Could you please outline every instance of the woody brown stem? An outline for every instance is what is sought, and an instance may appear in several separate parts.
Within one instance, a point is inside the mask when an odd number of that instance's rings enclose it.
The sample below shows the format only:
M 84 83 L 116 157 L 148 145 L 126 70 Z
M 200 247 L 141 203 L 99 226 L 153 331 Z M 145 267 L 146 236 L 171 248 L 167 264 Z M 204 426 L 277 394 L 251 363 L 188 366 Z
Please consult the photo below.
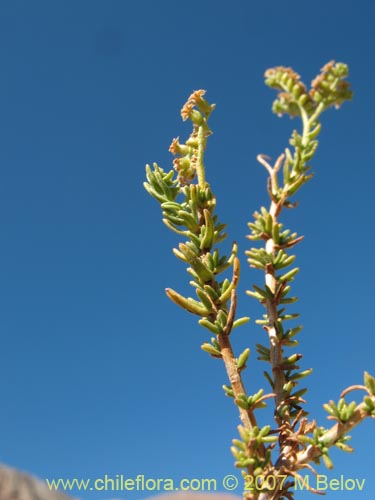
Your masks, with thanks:
M 278 409 L 283 400 L 283 387 L 285 383 L 285 378 L 284 373 L 280 366 L 282 361 L 283 352 L 281 344 L 277 336 L 277 323 L 278 317 L 277 308 L 279 299 L 275 296 L 276 288 L 276 281 L 275 270 L 272 264 L 266 265 L 265 283 L 274 295 L 274 299 L 267 299 L 266 303 L 266 307 L 268 319 L 268 325 L 266 328 L 270 342 L 270 359 L 274 384 L 275 401 L 276 409 Z M 276 193 L 278 187 L 277 174 L 281 167 L 284 156 L 283 154 L 278 157 L 273 167 L 266 161 L 267 157 L 264 155 L 257 155 L 258 161 L 265 167 L 268 172 L 272 191 L 271 204 L 269 212 L 273 221 L 273 225 L 278 223 L 277 218 L 281 210 L 282 206 L 280 202 L 276 202 L 273 197 Z M 265 247 L 268 254 L 274 255 L 276 250 L 275 241 L 271 238 L 267 238 Z
M 218 335 L 218 340 L 222 357 L 235 398 L 242 394 L 247 394 L 242 380 L 241 375 L 237 365 L 236 359 L 234 355 L 230 341 L 229 335 L 223 334 Z M 248 429 L 252 429 L 257 423 L 253 411 L 249 409 L 248 410 L 239 407 L 240 416 L 243 426 Z

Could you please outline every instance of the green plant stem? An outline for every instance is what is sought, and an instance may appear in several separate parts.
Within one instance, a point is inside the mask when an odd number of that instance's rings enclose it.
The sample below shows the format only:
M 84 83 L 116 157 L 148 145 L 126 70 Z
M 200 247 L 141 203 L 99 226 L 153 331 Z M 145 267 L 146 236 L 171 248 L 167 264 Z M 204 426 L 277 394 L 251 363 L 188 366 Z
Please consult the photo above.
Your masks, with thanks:
M 303 125 L 302 143 L 305 147 L 309 140 L 308 135 L 310 132 L 312 127 L 317 119 L 324 110 L 326 106 L 322 103 L 319 104 L 313 114 L 309 117 L 306 111 L 303 106 L 302 106 L 297 102 L 296 104 L 298 105 L 301 112 L 301 116 Z
M 196 165 L 196 169 L 198 180 L 198 184 L 201 189 L 204 189 L 206 185 L 204 161 L 203 162 L 205 145 L 206 141 L 204 133 L 205 133 L 204 127 L 200 124 L 198 131 L 198 149 Z

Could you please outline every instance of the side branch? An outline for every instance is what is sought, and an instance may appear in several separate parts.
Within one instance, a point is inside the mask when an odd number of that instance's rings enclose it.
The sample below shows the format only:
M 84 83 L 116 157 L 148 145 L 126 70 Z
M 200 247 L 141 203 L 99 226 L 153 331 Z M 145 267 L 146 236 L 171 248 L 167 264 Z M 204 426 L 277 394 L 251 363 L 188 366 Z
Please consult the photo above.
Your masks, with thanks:
M 370 417 L 365 403 L 360 403 L 354 411 L 350 419 L 346 423 L 339 422 L 323 434 L 319 439 L 320 444 L 326 447 L 331 447 L 355 427 L 361 423 L 365 418 Z M 309 445 L 306 450 L 300 451 L 297 455 L 297 459 L 298 469 L 303 468 L 311 461 L 322 455 L 322 452 L 319 446 L 313 445 Z M 375 405 L 375 396 L 370 397 Z

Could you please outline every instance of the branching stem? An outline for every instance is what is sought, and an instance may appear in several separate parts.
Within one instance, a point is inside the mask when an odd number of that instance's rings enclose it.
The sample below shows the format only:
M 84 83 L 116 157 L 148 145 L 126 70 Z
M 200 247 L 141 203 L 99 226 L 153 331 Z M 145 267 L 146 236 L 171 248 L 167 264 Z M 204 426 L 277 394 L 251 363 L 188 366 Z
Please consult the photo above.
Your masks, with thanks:
M 350 419 L 346 423 L 339 422 L 333 426 L 320 437 L 319 442 L 323 444 L 327 447 L 331 447 L 342 437 L 346 435 L 355 427 L 362 422 L 365 418 L 370 417 L 366 407 L 365 403 L 359 403 Z M 319 447 L 311 445 L 297 454 L 297 460 L 298 468 L 302 468 L 309 462 L 319 457 L 322 453 Z M 372 396 L 373 403 L 375 404 L 375 396 Z

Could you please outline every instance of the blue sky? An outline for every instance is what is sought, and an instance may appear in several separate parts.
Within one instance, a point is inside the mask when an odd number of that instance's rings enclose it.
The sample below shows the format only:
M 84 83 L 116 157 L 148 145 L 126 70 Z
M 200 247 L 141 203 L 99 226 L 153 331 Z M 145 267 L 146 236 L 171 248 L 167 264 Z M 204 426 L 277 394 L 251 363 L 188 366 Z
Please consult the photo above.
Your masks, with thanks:
M 171 167 L 170 140 L 176 136 L 186 137 L 191 131 L 179 118 L 179 109 L 193 89 L 207 88 L 207 98 L 218 105 L 210 120 L 214 135 L 210 138 L 206 157 L 207 175 L 218 198 L 218 213 L 229 226 L 229 239 L 239 242 L 241 256 L 249 245 L 246 225 L 255 209 L 266 202 L 265 173 L 254 159 L 259 152 L 276 157 L 286 146 L 290 131 L 299 122 L 276 118 L 270 111 L 274 95 L 263 83 L 264 70 L 275 65 L 293 66 L 308 83 L 331 58 L 349 63 L 355 98 L 338 112 L 325 113 L 319 150 L 314 161 L 315 179 L 300 192 L 300 207 L 287 219 L 291 228 L 307 236 L 298 249 L 298 263 L 302 270 L 295 283 L 304 330 L 300 338 L 304 367 L 316 368 L 309 380 L 308 408 L 322 426 L 326 421 L 322 405 L 351 383 L 361 383 L 364 369 L 375 374 L 373 313 L 374 305 L 374 171 L 373 128 L 375 71 L 373 63 L 375 6 L 369 1 L 289 2 L 203 1 L 36 1 L 6 0 L 0 4 L 0 329 L 2 341 L 0 375 L 2 409 L 0 419 L 1 461 L 44 478 L 123 476 L 220 478 L 235 471 L 229 444 L 237 436 L 238 412 L 220 388 L 227 381 L 223 366 L 200 350 L 201 343 L 209 337 L 194 319 L 175 307 L 163 293 L 167 286 L 183 291 L 189 276 L 170 251 L 179 240 L 162 225 L 158 206 L 143 189 L 144 164 L 156 161 L 167 170 Z M 375 489 L 372 461 L 375 421 L 368 421 L 352 432 L 355 455 L 334 452 L 335 468 L 331 477 L 367 478 L 361 498 L 372 499 Z M 258 318 L 260 309 L 243 291 L 262 279 L 261 273 L 248 269 L 243 259 L 239 312 Z M 253 323 L 232 333 L 235 351 L 264 340 L 264 332 Z M 264 385 L 262 373 L 266 366 L 256 360 L 255 349 L 245 376 L 250 393 Z M 87 500 L 119 497 L 138 500 L 152 492 L 73 492 Z M 328 498 L 356 498 L 356 492 L 330 492 Z

